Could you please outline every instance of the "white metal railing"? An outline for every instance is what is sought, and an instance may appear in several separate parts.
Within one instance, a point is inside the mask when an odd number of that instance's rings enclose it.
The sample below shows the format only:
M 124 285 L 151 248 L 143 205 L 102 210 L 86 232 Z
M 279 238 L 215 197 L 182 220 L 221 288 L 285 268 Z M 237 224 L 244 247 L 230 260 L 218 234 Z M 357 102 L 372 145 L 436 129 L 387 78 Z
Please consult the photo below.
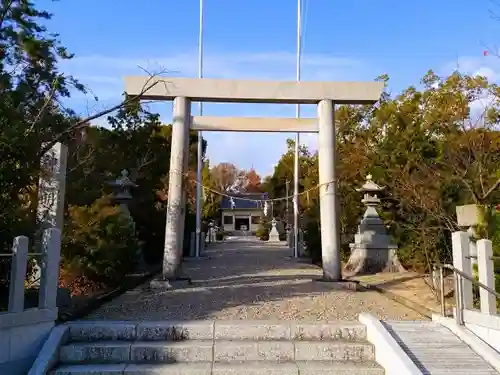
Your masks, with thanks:
M 448 264 L 442 264 L 438 263 L 434 265 L 434 269 L 439 271 L 439 282 L 440 288 L 439 295 L 441 307 L 441 314 L 446 317 L 446 303 L 445 292 L 444 269 L 448 269 L 453 273 L 455 292 L 455 304 L 456 310 L 455 314 L 456 322 L 461 325 L 465 324 L 463 318 L 464 302 L 463 283 L 464 279 L 470 282 L 495 297 L 495 302 L 500 299 L 500 293 L 478 281 L 473 277 L 459 270 L 452 265 Z

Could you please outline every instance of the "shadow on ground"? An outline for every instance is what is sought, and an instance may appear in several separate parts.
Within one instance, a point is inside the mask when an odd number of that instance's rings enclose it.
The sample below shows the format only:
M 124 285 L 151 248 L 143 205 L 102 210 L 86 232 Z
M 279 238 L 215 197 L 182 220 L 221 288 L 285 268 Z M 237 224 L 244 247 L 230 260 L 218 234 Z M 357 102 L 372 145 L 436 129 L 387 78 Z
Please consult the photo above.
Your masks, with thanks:
M 239 241 L 219 244 L 205 251 L 211 259 L 191 260 L 183 264 L 183 271 L 192 278 L 193 284 L 187 287 L 170 291 L 151 290 L 147 284 L 128 292 L 97 310 L 88 319 L 144 320 L 158 320 L 175 319 L 182 320 L 205 319 L 286 319 L 319 320 L 356 319 L 360 312 L 368 311 L 382 318 L 399 319 L 417 319 L 421 316 L 411 310 L 391 301 L 374 291 L 357 292 L 341 288 L 336 284 L 314 281 L 322 275 L 321 269 L 313 265 L 298 261 L 290 257 L 290 250 L 281 246 L 265 246 L 258 242 L 243 242 Z

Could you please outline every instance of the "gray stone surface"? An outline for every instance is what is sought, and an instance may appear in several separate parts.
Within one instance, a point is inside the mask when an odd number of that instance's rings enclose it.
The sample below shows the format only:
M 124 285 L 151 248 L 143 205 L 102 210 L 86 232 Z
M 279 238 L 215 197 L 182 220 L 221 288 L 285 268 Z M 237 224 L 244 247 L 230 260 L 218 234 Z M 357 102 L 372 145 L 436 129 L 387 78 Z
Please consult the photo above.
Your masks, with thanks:
M 25 299 L 25 282 L 27 271 L 29 241 L 28 237 L 24 236 L 18 236 L 14 238 L 12 249 L 12 256 L 10 274 L 8 309 L 8 313 L 18 313 L 24 311 Z
M 135 363 L 148 362 L 187 362 L 212 361 L 213 355 L 212 351 L 213 347 L 213 343 L 211 340 L 203 341 L 194 341 L 171 342 L 137 342 L 132 344 L 131 349 L 130 360 Z
M 339 104 L 373 104 L 379 99 L 384 87 L 382 82 L 322 82 L 292 81 L 268 81 L 225 79 L 168 77 L 132 76 L 125 76 L 125 90 L 130 96 L 139 95 L 145 100 L 171 100 L 178 96 L 190 97 L 193 101 L 237 102 L 287 103 L 292 104 L 302 103 L 307 104 L 314 104 L 323 99 L 328 98 Z
M 278 242 L 279 244 L 280 240 L 279 237 L 279 233 L 276 226 L 277 225 L 277 221 L 273 218 L 272 223 L 271 221 L 272 226 L 269 236 L 268 242 L 274 243 Z
M 266 362 L 250 363 L 247 362 L 243 363 L 215 363 L 213 368 L 212 375 L 298 375 L 298 366 L 294 363 L 278 363 Z
M 207 362 L 205 363 L 184 363 L 162 364 L 161 365 L 155 364 L 132 364 L 125 367 L 124 375 L 211 375 L 212 369 L 212 362 Z
M 373 345 L 366 343 L 338 342 L 325 342 L 297 341 L 295 344 L 295 360 L 300 361 L 358 361 L 375 360 L 375 355 Z
M 42 157 L 40 163 L 41 170 L 45 171 L 41 175 L 38 186 L 37 213 L 37 218 L 40 223 L 40 229 L 55 228 L 63 231 L 64 207 L 68 152 L 68 147 L 59 142 L 51 147 Z
M 96 364 L 92 365 L 72 365 L 62 366 L 50 372 L 50 375 L 123 375 L 126 365 L 124 364 Z
M 288 340 L 291 336 L 291 331 L 290 324 L 276 322 L 276 323 L 252 321 L 221 321 L 215 323 L 215 328 L 214 332 L 216 341 L 222 339 L 229 340 Z
M 57 310 L 43 310 L 31 309 L 26 310 L 21 313 L 8 313 L 0 314 L 0 374 L 24 375 L 33 363 L 40 352 L 54 325 L 54 311 L 57 315 Z M 48 321 L 46 319 L 52 316 L 52 320 Z
M 350 244 L 351 252 L 350 257 L 345 267 L 344 271 L 351 276 L 359 274 L 374 274 L 382 272 L 403 272 L 405 271 L 398 259 L 397 252 L 397 245 L 393 244 L 391 236 L 388 234 L 384 223 L 378 215 L 377 208 L 380 204 L 379 194 L 384 190 L 384 187 L 377 185 L 372 179 L 372 175 L 367 175 L 365 184 L 356 191 L 364 193 L 362 201 L 366 207 L 363 217 L 358 227 L 358 231 L 355 235 L 354 243 Z
M 67 326 L 59 325 L 51 330 L 49 336 L 45 342 L 27 375 L 35 375 L 46 374 L 48 370 L 54 367 L 58 363 L 60 347 L 66 343 L 69 337 L 69 330 Z
M 191 127 L 192 130 L 205 131 L 232 131 L 251 132 L 255 131 L 260 132 L 304 132 L 313 133 L 317 132 L 317 119 L 313 118 L 282 118 L 260 117 L 227 117 L 205 116 L 193 116 Z
M 340 205 L 337 191 L 336 166 L 337 161 L 335 120 L 334 118 L 335 106 L 333 100 L 321 100 L 317 106 L 319 135 L 318 136 L 318 150 L 319 188 L 320 216 L 321 226 L 320 230 L 321 238 L 321 248 L 323 271 L 323 275 L 325 279 L 335 281 L 342 280 L 340 250 L 341 245 L 340 238 Z
M 293 340 L 318 341 L 341 340 L 351 341 L 358 340 L 362 340 L 366 339 L 366 327 L 362 324 L 339 322 L 334 323 L 329 323 L 325 324 L 317 323 L 291 323 L 291 336 Z
M 168 195 L 166 215 L 164 252 L 162 272 L 162 280 L 174 279 L 178 276 L 179 268 L 182 256 L 183 240 L 183 233 L 185 213 L 183 202 L 184 193 L 183 187 L 185 160 L 186 155 L 185 151 L 186 139 L 189 133 L 190 111 L 191 105 L 189 99 L 179 97 L 174 100 L 170 163 Z
M 61 363 L 100 363 L 119 364 L 129 361 L 131 352 L 131 342 L 109 341 L 97 341 L 99 342 L 79 343 L 71 343 L 61 347 L 59 357 Z
M 125 322 L 110 322 L 110 330 L 103 330 L 103 322 L 99 320 L 91 330 L 92 322 L 75 322 L 67 325 L 69 331 L 71 326 L 76 341 L 63 346 L 60 351 L 60 363 L 52 375 L 72 374 L 85 375 L 89 374 L 156 375 L 226 375 L 262 375 L 317 374 L 382 375 L 381 368 L 374 363 L 374 347 L 366 341 L 366 326 L 353 322 L 312 322 L 265 320 L 205 320 L 201 321 Z M 102 341 L 114 336 L 115 341 Z M 128 341 L 118 340 L 125 337 Z
M 368 311 L 381 319 L 411 320 L 423 318 L 418 313 L 373 291 L 358 292 L 334 288 L 332 284 L 311 281 L 322 276 L 321 269 L 310 264 L 298 262 L 288 257 L 290 251 L 282 245 L 267 246 L 261 242 L 234 241 L 212 245 L 206 252 L 210 259 L 200 260 L 191 260 L 183 264 L 183 272 L 192 278 L 192 285 L 169 291 L 150 290 L 147 283 L 139 287 L 132 293 L 123 295 L 104 305 L 86 318 L 88 320 L 137 320 L 143 321 L 216 319 L 221 320 L 262 319 L 278 321 L 288 320 L 319 321 L 356 320 L 359 313 Z
M 146 322 L 138 324 L 137 329 L 137 340 L 146 341 L 162 340 L 165 341 L 179 341 L 191 339 L 202 340 L 210 340 L 213 338 L 214 326 L 214 321 L 200 321 L 198 322 Z
M 297 361 L 298 370 L 300 375 L 329 375 L 333 374 L 338 375 L 384 375 L 385 373 L 384 369 L 375 362 L 371 361 L 357 362 L 342 362 L 320 361 Z M 334 372 L 331 368 L 335 368 Z
M 214 347 L 214 361 L 218 362 L 259 361 L 286 362 L 294 360 L 294 343 L 289 341 L 216 341 Z
M 136 336 L 136 324 L 127 322 L 91 322 L 93 323 L 82 321 L 84 322 L 68 323 L 69 331 L 69 339 L 72 341 L 78 341 L 117 340 L 128 341 L 133 340 Z
M 298 362 L 276 363 L 259 361 L 254 363 L 214 363 L 190 363 L 156 364 L 84 365 L 73 365 L 63 366 L 51 372 L 50 375 L 300 375 L 329 375 L 333 373 L 337 375 L 384 375 L 384 370 L 374 362 L 357 363 L 353 362 L 346 363 L 336 362 Z M 336 368 L 333 372 L 332 367 Z

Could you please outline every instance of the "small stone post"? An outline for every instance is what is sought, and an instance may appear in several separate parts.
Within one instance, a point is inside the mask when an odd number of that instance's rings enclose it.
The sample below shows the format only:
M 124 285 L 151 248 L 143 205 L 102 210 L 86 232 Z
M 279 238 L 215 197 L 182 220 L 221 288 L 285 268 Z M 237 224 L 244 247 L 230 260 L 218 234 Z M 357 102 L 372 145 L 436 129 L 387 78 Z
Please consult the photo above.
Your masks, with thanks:
M 479 282 L 494 290 L 495 290 L 495 283 L 494 266 L 492 258 L 493 254 L 492 241 L 485 239 L 477 240 L 477 254 L 478 274 Z M 479 289 L 480 297 L 480 309 L 482 313 L 493 315 L 497 315 L 496 296 L 480 287 Z
M 387 232 L 383 222 L 380 218 L 377 211 L 380 201 L 377 195 L 385 188 L 378 185 L 372 181 L 372 175 L 367 175 L 365 184 L 360 188 L 356 190 L 365 194 L 362 201 L 366 207 L 365 212 L 358 228 L 358 232 L 355 236 L 355 242 L 350 244 L 351 254 L 346 267 L 346 272 L 351 276 L 359 274 L 373 274 L 381 272 L 400 272 L 405 271 L 400 263 L 396 253 L 397 245 L 392 244 L 391 236 L 387 234 Z
M 25 236 L 19 236 L 14 239 L 12 250 L 12 254 L 9 291 L 8 312 L 13 313 L 22 312 L 24 309 L 24 300 L 25 284 L 24 286 L 27 270 L 29 239 Z
M 468 232 L 458 231 L 453 233 L 452 234 L 452 242 L 453 264 L 455 268 L 471 276 L 472 278 L 471 269 L 471 261 L 469 257 L 470 246 L 469 245 L 470 240 Z M 464 309 L 473 309 L 473 297 L 472 282 L 462 277 L 462 282 L 463 304 Z
M 213 239 L 213 232 L 214 222 L 212 221 L 210 221 L 208 225 L 208 243 L 210 243 L 214 242 Z
M 209 225 L 210 238 L 210 243 L 215 243 L 217 239 L 216 237 L 217 229 L 215 224 L 212 220 Z
M 475 227 L 479 224 L 478 211 L 478 206 L 474 204 L 456 206 L 457 223 L 459 227 L 466 229 L 468 234 L 470 238 L 469 245 L 469 254 L 471 257 L 471 270 L 467 273 L 474 274 L 473 270 L 473 266 L 477 264 L 476 234 Z
M 60 246 L 61 244 L 61 233 L 59 229 L 55 228 L 49 228 L 44 231 L 43 236 L 42 245 L 43 261 L 41 269 L 40 287 L 39 296 L 39 308 L 44 309 L 55 309 L 57 306 L 57 297 L 59 277 Z

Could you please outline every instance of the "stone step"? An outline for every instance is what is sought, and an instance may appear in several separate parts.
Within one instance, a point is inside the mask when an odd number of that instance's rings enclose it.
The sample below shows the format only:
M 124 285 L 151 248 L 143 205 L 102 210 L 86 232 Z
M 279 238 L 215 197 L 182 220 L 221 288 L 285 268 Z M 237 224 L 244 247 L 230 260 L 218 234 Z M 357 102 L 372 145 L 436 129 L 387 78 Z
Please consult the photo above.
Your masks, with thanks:
M 215 340 L 253 340 L 257 341 L 272 340 L 288 340 L 321 341 L 346 340 L 353 341 L 366 339 L 366 327 L 360 323 L 354 322 L 310 323 L 291 323 L 277 322 L 273 324 L 268 322 L 256 321 L 220 321 L 215 323 L 214 330 Z
M 111 341 L 115 340 L 124 341 L 161 341 L 208 340 L 303 340 L 307 341 L 318 340 L 322 341 L 343 340 L 353 341 L 366 339 L 366 329 L 364 325 L 356 322 L 305 323 L 258 321 L 201 321 L 179 322 L 146 322 L 142 323 L 126 322 L 108 322 L 81 321 L 68 324 L 69 328 L 69 341 Z
M 60 363 L 104 363 L 115 364 L 137 362 L 155 362 L 159 363 L 178 362 L 212 361 L 213 355 L 213 342 L 210 340 L 191 340 L 175 342 L 169 341 L 142 342 L 106 341 L 71 343 L 60 348 L 59 359 Z
M 201 340 L 213 340 L 214 325 L 213 321 L 175 322 L 146 322 L 140 323 L 112 321 L 78 321 L 69 323 L 69 341 L 73 342 L 86 341 L 133 341 L 137 340 L 142 341 L 179 341 L 192 339 Z
M 224 363 L 213 363 L 208 362 L 194 363 L 152 364 L 79 365 L 64 365 L 52 371 L 49 375 L 241 375 L 326 375 L 330 374 L 343 375 L 384 375 L 384 370 L 374 362 L 294 362 L 277 363 L 260 361 L 258 362 Z
M 299 361 L 322 361 L 326 360 L 343 361 L 355 361 L 374 360 L 375 356 L 373 345 L 367 343 L 343 341 L 260 341 L 253 342 L 251 341 L 234 341 L 216 341 L 214 347 L 214 361 L 219 362 L 244 361 L 265 361 L 284 362 L 296 360 Z
M 176 342 L 168 341 L 139 341 L 135 342 L 105 341 L 71 343 L 61 347 L 59 357 L 60 363 L 146 363 L 195 362 L 206 361 L 210 362 L 257 361 L 286 362 L 295 360 L 302 361 L 357 361 L 374 360 L 374 349 L 371 344 L 359 342 L 341 341 L 254 341 L 219 340 L 214 342 L 210 340 L 189 340 Z

